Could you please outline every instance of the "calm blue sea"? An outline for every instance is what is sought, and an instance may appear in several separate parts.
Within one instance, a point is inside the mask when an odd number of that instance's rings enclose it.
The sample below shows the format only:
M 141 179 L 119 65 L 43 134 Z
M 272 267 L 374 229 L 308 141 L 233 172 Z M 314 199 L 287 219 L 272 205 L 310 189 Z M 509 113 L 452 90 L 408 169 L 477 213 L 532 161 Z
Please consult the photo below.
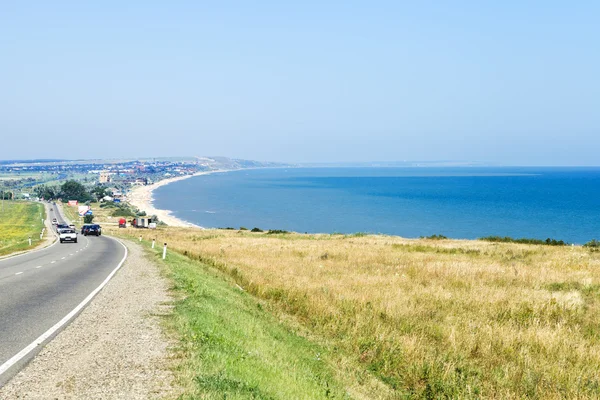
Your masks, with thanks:
M 172 210 L 177 217 L 207 227 L 239 227 L 288 230 L 300 232 L 350 233 L 359 232 L 379 233 L 413 237 L 441 234 L 454 238 L 473 238 L 496 235 L 545 239 L 549 237 L 581 244 L 600 236 L 600 168 L 463 168 L 314 168 L 246 170 L 195 177 L 161 187 L 154 192 L 156 208 Z

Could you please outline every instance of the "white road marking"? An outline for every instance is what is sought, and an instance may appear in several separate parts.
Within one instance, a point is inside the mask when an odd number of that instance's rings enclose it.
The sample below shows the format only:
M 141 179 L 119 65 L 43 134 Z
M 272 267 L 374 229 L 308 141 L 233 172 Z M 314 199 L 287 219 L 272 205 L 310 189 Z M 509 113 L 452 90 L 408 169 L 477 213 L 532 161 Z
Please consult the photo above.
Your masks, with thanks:
M 56 261 L 52 261 L 51 264 L 57 263 L 56 262 Z
M 122 266 L 126 260 L 128 255 L 128 249 L 123 243 L 113 238 L 110 238 L 121 244 L 125 250 L 125 255 L 118 265 L 102 283 L 91 293 L 74 309 L 61 320 L 47 331 L 26 347 L 10 359 L 0 366 L 0 376 L 49 338 L 68 322 L 91 301 L 98 292 L 103 289 L 110 280 Z
M 15 273 L 15 275 L 19 275 L 23 273 L 24 272 L 19 272 Z
M 72 254 L 69 254 L 69 256 L 73 256 L 75 254 L 70 253 Z
M 63 260 L 67 257 L 63 257 L 61 259 Z
M 36 269 L 42 268 L 41 264 L 40 266 L 37 266 Z

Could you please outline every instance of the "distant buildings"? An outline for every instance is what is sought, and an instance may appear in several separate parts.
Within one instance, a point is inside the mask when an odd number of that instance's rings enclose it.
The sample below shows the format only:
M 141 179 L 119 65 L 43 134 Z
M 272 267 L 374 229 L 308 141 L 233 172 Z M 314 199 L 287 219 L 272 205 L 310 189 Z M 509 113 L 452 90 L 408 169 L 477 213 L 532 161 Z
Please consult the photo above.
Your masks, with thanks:
M 100 173 L 99 181 L 102 185 L 102 183 L 107 183 L 111 182 L 111 180 L 110 173 L 103 171 L 101 172 Z
M 169 177 L 191 175 L 201 171 L 220 170 L 232 170 L 251 167 L 259 167 L 282 166 L 282 164 L 264 163 L 220 157 L 209 158 L 205 157 L 199 157 L 177 158 L 170 158 L 133 160 L 129 159 L 119 160 L 80 160 L 76 161 L 60 160 L 0 161 L 0 174 L 10 176 L 0 182 L 0 188 L 31 188 L 37 185 L 45 185 L 56 186 L 69 179 L 75 179 L 87 185 L 99 184 L 115 188 L 121 192 L 125 192 L 135 185 L 148 185 L 162 180 Z

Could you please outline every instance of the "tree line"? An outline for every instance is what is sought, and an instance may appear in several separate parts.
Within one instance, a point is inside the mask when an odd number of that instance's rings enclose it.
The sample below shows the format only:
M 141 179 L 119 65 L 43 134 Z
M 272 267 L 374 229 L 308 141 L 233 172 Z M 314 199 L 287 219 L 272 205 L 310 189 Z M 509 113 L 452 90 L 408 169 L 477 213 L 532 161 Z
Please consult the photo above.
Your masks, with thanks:
M 75 180 L 69 180 L 58 186 L 39 185 L 33 190 L 37 197 L 47 200 L 55 200 L 62 199 L 63 201 L 76 200 L 81 203 L 94 201 L 98 201 L 104 197 L 112 193 L 105 186 L 95 186 L 90 189 Z

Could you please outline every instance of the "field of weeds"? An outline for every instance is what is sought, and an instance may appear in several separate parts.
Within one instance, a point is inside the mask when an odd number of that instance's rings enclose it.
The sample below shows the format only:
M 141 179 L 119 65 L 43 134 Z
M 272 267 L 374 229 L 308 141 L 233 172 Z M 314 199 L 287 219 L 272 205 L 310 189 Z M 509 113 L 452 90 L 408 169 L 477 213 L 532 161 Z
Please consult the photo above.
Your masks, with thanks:
M 39 244 L 40 233 L 42 229 L 41 219 L 45 217 L 45 213 L 44 208 L 41 204 L 35 203 L 12 201 L 5 201 L 4 206 L 4 212 L 0 206 L 0 256 L 23 250 L 29 248 L 28 238 L 32 237 L 32 246 Z
M 103 224 L 118 224 L 119 217 L 111 217 L 110 213 L 111 209 L 105 209 L 100 207 L 100 203 L 91 203 L 90 205 L 93 211 L 94 215 L 94 223 Z M 78 206 L 70 206 L 66 203 L 61 205 L 64 216 L 70 221 L 78 226 L 83 225 L 83 218 L 78 215 Z
M 304 334 L 332 350 L 328 362 L 358 386 L 374 375 L 390 391 L 373 394 L 373 398 L 597 398 L 600 393 L 600 254 L 581 248 L 449 240 L 410 240 L 388 236 L 269 234 L 232 231 L 166 228 L 155 231 L 127 230 L 120 232 L 168 243 L 170 248 L 226 272 L 246 291 L 268 302 L 274 312 Z

